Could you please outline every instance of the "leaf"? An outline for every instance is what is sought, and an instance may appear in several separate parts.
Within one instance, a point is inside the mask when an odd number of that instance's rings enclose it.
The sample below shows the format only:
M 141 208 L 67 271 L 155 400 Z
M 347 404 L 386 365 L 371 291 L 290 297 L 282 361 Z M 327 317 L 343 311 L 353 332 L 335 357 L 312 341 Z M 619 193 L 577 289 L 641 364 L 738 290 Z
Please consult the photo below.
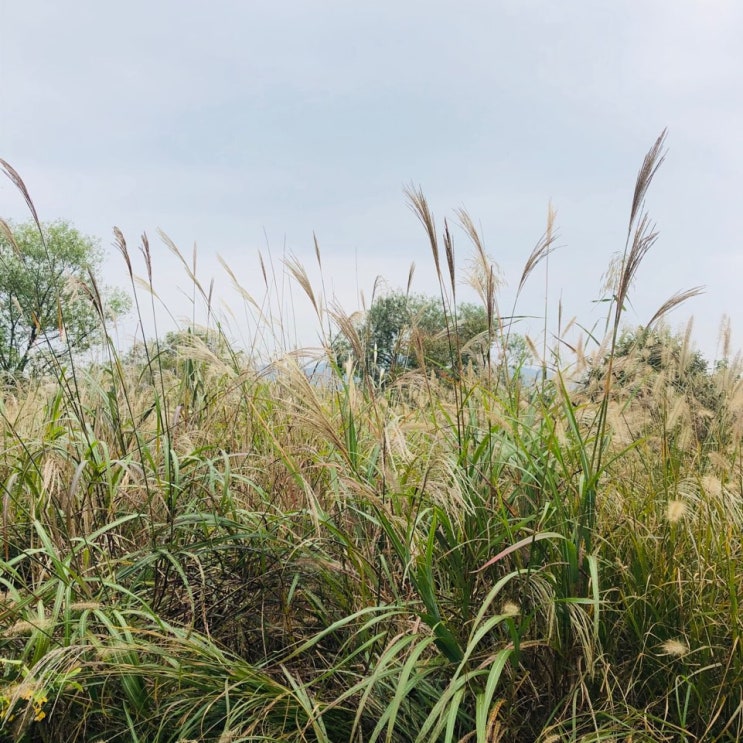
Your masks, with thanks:
M 480 572 L 491 566 L 505 557 L 521 548 L 545 539 L 565 539 L 564 535 L 554 532 L 542 532 L 525 538 L 508 547 L 490 559 L 475 572 Z

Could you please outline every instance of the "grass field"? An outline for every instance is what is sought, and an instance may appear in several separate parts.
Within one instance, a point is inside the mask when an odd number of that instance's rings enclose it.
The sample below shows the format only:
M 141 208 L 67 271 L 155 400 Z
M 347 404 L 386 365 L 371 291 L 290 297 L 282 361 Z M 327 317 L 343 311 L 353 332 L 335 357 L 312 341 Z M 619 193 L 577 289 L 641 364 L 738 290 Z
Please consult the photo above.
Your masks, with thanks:
M 650 332 L 622 335 L 622 313 L 634 277 L 654 237 L 642 207 L 645 193 L 662 158 L 661 137 L 640 168 L 625 247 L 609 297 L 606 333 L 594 334 L 580 347 L 556 342 L 537 363 L 546 370 L 533 382 L 495 359 L 489 368 L 466 368 L 453 342 L 448 373 L 424 366 L 381 384 L 336 363 L 329 349 L 322 379 L 309 377 L 297 355 L 287 354 L 268 367 L 232 347 L 216 327 L 182 334 L 175 348 L 154 343 L 122 357 L 110 346 L 105 364 L 67 364 L 52 378 L 23 381 L 4 390 L 0 404 L 2 523 L 0 527 L 0 741 L 297 741 L 339 743 L 466 741 L 736 741 L 743 738 L 743 656 L 739 602 L 743 593 L 743 392 L 738 361 L 729 355 L 712 371 L 701 370 L 688 338 L 674 339 L 656 323 L 693 292 L 680 293 L 662 306 Z M 438 236 L 424 197 L 412 192 L 410 200 L 430 239 L 444 303 L 455 326 L 453 244 Z M 496 349 L 508 343 L 488 260 L 471 219 L 459 214 L 479 261 L 479 289 L 492 321 Z M 351 319 L 323 302 L 298 263 L 289 268 L 318 311 L 362 346 Z M 551 225 L 526 263 L 520 289 L 552 247 Z M 150 296 L 133 282 L 140 312 Z M 132 274 L 130 252 L 121 238 L 122 258 Z

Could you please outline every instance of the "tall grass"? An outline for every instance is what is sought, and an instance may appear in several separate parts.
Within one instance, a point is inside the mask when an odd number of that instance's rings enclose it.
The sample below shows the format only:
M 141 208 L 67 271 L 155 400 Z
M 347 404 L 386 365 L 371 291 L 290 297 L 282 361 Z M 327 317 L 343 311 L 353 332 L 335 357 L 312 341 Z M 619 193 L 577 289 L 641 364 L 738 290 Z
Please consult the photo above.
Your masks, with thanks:
M 494 352 L 485 370 L 466 369 L 457 343 L 457 266 L 453 230 L 445 223 L 442 237 L 422 192 L 409 192 L 411 207 L 424 226 L 440 284 L 453 373 L 445 378 L 422 366 L 382 387 L 352 367 L 337 368 L 331 352 L 332 327 L 343 329 L 360 359 L 366 358 L 352 319 L 326 299 L 295 260 L 286 267 L 325 328 L 330 374 L 311 379 L 298 353 L 288 353 L 268 367 L 234 348 L 211 311 L 211 293 L 171 242 L 211 319 L 207 328 L 188 327 L 172 347 L 162 337 L 125 356 L 108 343 L 106 363 L 59 368 L 56 378 L 23 381 L 4 390 L 0 404 L 2 515 L 0 543 L 0 739 L 11 741 L 354 741 L 737 741 L 743 734 L 743 660 L 739 603 L 743 585 L 740 533 L 743 528 L 743 400 L 738 362 L 730 358 L 707 376 L 702 396 L 687 351 L 655 360 L 647 343 L 622 344 L 622 314 L 634 276 L 655 238 L 642 204 L 664 154 L 661 136 L 645 159 L 635 188 L 626 246 L 610 293 L 605 336 L 574 357 L 543 345 L 538 383 L 527 383 L 505 360 L 511 324 L 498 307 L 498 274 L 469 215 L 456 215 L 476 254 L 469 275 L 487 309 Z M 115 235 L 141 317 L 155 294 L 148 240 L 141 241 L 145 291 L 123 234 Z M 550 211 L 547 229 L 527 261 L 518 290 L 542 267 L 554 244 L 554 214 Z M 255 333 L 261 345 L 274 324 L 270 302 L 241 292 L 263 328 Z M 672 296 L 650 322 L 654 324 L 694 291 Z M 267 290 L 274 284 L 263 262 Z

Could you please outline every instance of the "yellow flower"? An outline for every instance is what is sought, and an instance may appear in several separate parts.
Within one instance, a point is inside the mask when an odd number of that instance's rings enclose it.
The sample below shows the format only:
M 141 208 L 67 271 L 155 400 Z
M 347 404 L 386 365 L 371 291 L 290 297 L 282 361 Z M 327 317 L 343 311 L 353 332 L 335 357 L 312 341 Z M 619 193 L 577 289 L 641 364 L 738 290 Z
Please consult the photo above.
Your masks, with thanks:
M 34 692 L 32 686 L 26 683 L 25 683 L 20 686 L 17 693 L 20 698 L 27 701 L 33 697 Z

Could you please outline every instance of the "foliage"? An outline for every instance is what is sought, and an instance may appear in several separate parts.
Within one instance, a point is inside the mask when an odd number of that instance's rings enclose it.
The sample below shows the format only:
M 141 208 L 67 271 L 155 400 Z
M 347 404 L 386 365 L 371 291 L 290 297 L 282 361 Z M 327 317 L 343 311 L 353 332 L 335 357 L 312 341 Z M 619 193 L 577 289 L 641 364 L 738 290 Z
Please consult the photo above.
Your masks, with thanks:
M 486 368 L 491 359 L 496 332 L 484 307 L 468 303 L 461 303 L 451 312 L 436 298 L 399 292 L 393 292 L 375 298 L 369 310 L 356 321 L 352 338 L 341 330 L 332 341 L 336 362 L 342 367 L 351 360 L 360 373 L 379 379 L 391 379 L 403 372 L 416 369 L 432 369 L 439 373 L 455 374 L 467 366 L 479 371 Z M 511 363 L 521 365 L 528 359 L 529 354 L 522 337 L 514 334 L 509 340 Z
M 103 325 L 123 313 L 130 303 L 121 291 L 102 291 L 97 279 L 102 257 L 96 241 L 83 235 L 67 223 L 59 221 L 38 226 L 33 222 L 17 225 L 6 224 L 7 229 L 0 231 L 0 372 L 11 377 L 30 371 L 47 371 L 53 363 L 70 353 L 84 351 L 100 338 Z
M 616 395 L 643 405 L 649 420 L 663 416 L 667 417 L 675 410 L 672 423 L 680 425 L 683 417 L 688 424 L 684 429 L 693 432 L 695 442 L 702 446 L 709 435 L 723 435 L 725 422 L 725 387 L 731 382 L 729 362 L 718 363 L 712 369 L 702 353 L 691 346 L 690 333 L 673 333 L 665 324 L 655 328 L 642 327 L 624 330 L 618 339 L 612 367 L 613 384 L 617 386 Z M 595 396 L 601 394 L 608 366 L 608 359 L 604 357 L 590 369 L 583 382 L 583 388 Z M 718 424 L 723 422 L 723 430 Z
M 194 373 L 194 366 L 201 364 L 203 368 L 213 361 L 220 361 L 231 364 L 247 364 L 246 355 L 233 347 L 220 329 L 196 327 L 190 327 L 183 330 L 168 331 L 162 338 L 155 338 L 144 343 L 136 343 L 122 358 L 123 364 L 143 370 L 153 366 L 163 371 L 168 371 L 178 375 Z
M 618 367 L 614 372 L 616 381 L 621 385 L 626 386 L 637 382 L 646 372 L 661 373 L 670 373 L 669 382 L 679 389 L 701 386 L 699 381 L 710 376 L 709 365 L 700 351 L 690 348 L 689 338 L 680 334 L 675 334 L 665 325 L 656 328 L 640 327 L 633 329 L 624 329 L 618 339 L 614 354 Z M 591 377 L 601 377 L 608 361 L 604 358 L 601 365 L 592 370 Z M 635 364 L 621 364 L 620 359 L 631 359 Z M 632 372 L 638 372 L 634 377 Z
M 743 595 L 743 394 L 736 362 L 713 371 L 723 429 L 699 446 L 690 423 L 704 411 L 696 397 L 678 397 L 690 410 L 682 416 L 665 383 L 638 388 L 627 375 L 639 347 L 625 345 L 616 310 L 609 340 L 597 350 L 594 367 L 606 370 L 595 386 L 577 390 L 568 369 L 556 369 L 534 386 L 472 370 L 442 381 L 421 368 L 408 370 L 406 393 L 335 370 L 333 384 L 314 384 L 292 353 L 264 373 L 191 341 L 188 329 L 162 360 L 150 353 L 77 372 L 80 381 L 25 379 L 0 399 L 0 483 L 4 497 L 0 535 L 0 741 L 95 740 L 332 743 L 576 742 L 629 740 L 730 742 L 743 738 L 743 643 L 739 596 Z M 675 380 L 678 371 L 665 360 L 652 372 Z

